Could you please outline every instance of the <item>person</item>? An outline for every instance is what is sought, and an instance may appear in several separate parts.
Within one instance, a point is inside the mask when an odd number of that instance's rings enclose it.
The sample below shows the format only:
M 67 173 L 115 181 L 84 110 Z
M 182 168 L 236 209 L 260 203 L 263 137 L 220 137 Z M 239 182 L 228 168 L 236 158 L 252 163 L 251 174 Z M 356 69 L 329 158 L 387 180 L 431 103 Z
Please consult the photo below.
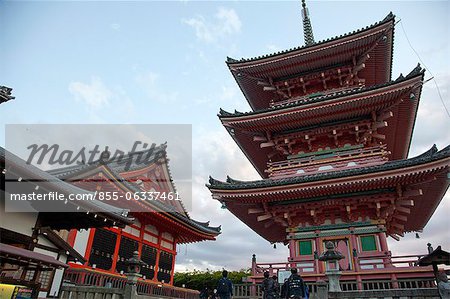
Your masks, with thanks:
M 273 275 L 272 278 L 274 280 L 274 284 L 276 296 L 276 298 L 279 298 L 280 296 L 280 286 L 278 281 L 278 277 L 275 275 Z
M 218 281 L 217 290 L 217 295 L 218 295 L 220 299 L 230 299 L 233 295 L 232 287 L 232 283 L 231 280 L 228 279 L 228 272 L 225 270 L 223 270 L 222 274 L 222 278 Z
M 448 280 L 448 278 L 445 272 L 440 272 L 438 275 L 438 288 L 439 294 L 441 297 L 442 298 L 450 298 L 450 284 Z
M 305 297 L 304 284 L 303 280 L 299 274 L 296 268 L 292 268 L 291 271 L 291 276 L 288 278 L 286 290 L 286 298 L 289 299 L 301 299 Z
M 285 278 L 284 281 L 283 286 L 282 284 L 280 294 L 281 298 L 285 299 L 287 294 L 287 284 L 288 278 Z
M 264 272 L 264 279 L 261 286 L 262 287 L 263 295 L 263 299 L 275 299 L 277 298 L 276 293 L 276 288 L 274 279 L 271 277 L 268 271 Z

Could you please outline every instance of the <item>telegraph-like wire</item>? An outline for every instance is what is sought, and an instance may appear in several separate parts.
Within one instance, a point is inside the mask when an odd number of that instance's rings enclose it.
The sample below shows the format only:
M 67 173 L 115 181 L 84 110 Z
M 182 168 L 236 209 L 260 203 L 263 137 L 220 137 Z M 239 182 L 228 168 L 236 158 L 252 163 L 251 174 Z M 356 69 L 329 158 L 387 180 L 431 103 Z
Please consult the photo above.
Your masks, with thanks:
M 435 80 L 434 76 L 430 70 L 423 61 L 418 53 L 414 48 L 411 43 L 407 35 L 403 25 L 403 23 L 401 20 L 399 21 L 403 32 L 408 43 L 410 47 L 416 55 L 421 63 L 424 67 L 430 74 L 432 77 L 433 81 L 435 84 L 439 97 L 444 108 L 448 117 L 450 118 L 450 114 L 449 111 L 446 106 L 444 101 L 439 87 L 436 80 Z

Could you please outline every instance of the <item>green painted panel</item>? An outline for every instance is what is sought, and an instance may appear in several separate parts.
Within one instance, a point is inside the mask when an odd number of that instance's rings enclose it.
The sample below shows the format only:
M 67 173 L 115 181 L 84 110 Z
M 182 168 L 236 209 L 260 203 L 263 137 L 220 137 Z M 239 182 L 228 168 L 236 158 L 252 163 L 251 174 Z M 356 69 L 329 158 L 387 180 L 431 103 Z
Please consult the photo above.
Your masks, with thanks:
M 377 250 L 375 237 L 374 235 L 370 235 L 368 236 L 362 236 L 360 237 L 361 243 L 362 251 L 375 251 Z
M 299 241 L 299 255 L 312 255 L 313 251 L 312 250 L 312 244 L 311 240 L 306 240 L 308 241 Z

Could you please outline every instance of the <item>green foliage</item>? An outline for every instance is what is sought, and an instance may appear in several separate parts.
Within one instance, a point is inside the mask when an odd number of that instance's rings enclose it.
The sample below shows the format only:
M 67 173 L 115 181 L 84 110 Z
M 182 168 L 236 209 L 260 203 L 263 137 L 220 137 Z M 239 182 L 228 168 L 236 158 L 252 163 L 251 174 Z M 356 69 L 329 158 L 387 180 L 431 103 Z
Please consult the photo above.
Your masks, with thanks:
M 195 270 L 188 272 L 176 272 L 174 275 L 174 285 L 180 287 L 184 284 L 186 288 L 202 291 L 201 290 L 207 287 L 211 290 L 216 288 L 219 280 L 222 276 L 222 271 L 213 271 L 208 269 L 205 271 L 201 271 Z M 238 284 L 242 283 L 244 277 L 250 276 L 250 269 L 242 269 L 239 271 L 228 271 L 228 277 L 234 284 Z

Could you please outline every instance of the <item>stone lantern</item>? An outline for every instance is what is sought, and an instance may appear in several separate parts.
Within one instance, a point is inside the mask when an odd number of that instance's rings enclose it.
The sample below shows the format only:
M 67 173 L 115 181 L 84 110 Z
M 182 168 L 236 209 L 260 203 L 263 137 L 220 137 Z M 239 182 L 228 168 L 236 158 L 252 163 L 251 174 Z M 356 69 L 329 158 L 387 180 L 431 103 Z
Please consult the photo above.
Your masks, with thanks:
M 328 241 L 325 246 L 327 250 L 320 255 L 319 258 L 320 261 L 324 261 L 326 266 L 326 270 L 325 274 L 327 275 L 329 283 L 329 292 L 340 292 L 341 290 L 339 282 L 339 279 L 341 275 L 341 271 L 339 269 L 339 260 L 343 259 L 344 257 L 339 251 L 335 250 L 334 244 L 332 242 Z
M 125 261 L 125 263 L 127 266 L 127 271 L 125 274 L 127 277 L 127 284 L 135 285 L 138 279 L 142 277 L 141 273 L 140 275 L 141 266 L 143 266 L 147 264 L 139 258 L 139 254 L 138 251 L 134 251 L 132 257 Z

